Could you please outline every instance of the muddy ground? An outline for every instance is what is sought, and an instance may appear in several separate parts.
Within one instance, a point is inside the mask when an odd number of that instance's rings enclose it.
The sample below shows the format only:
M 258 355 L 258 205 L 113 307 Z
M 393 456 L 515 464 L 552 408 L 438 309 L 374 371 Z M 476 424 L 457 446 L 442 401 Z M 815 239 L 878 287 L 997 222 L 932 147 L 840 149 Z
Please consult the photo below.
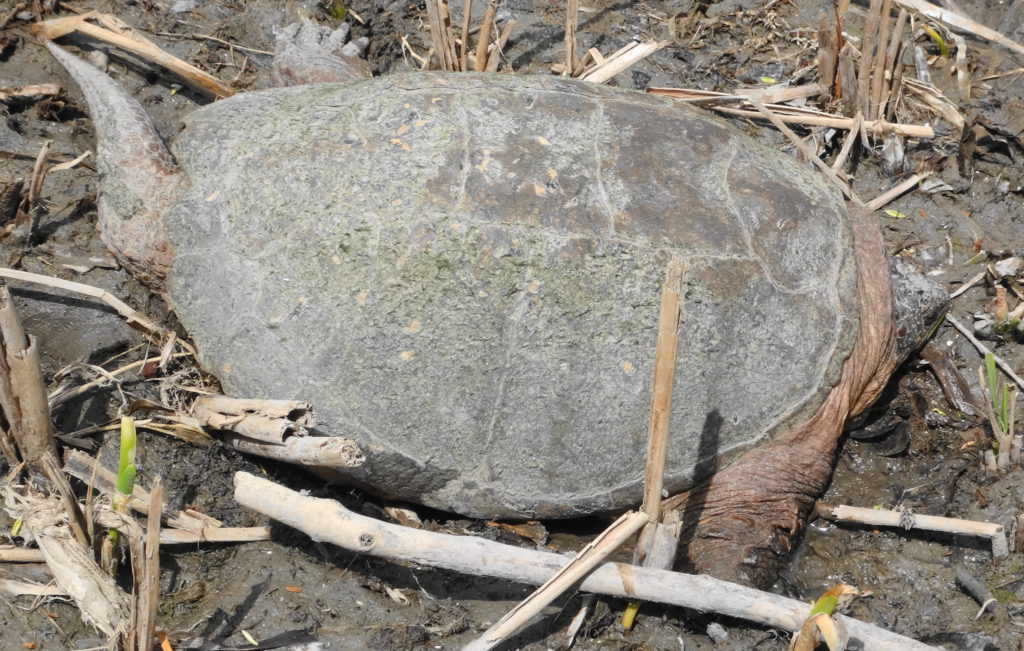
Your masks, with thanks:
M 458 649 L 530 592 L 529 587 L 373 559 L 310 543 L 304 536 L 276 525 L 272 543 L 170 547 L 162 552 L 160 625 L 176 642 L 198 638 L 209 647 L 246 645 L 242 630 L 263 641 L 292 631 L 309 632 L 328 649 Z M 936 125 L 939 137 L 906 143 L 910 169 L 931 168 L 948 186 L 934 193 L 914 192 L 891 202 L 882 218 L 887 245 L 953 291 L 991 263 L 1024 253 L 1023 205 L 1024 74 L 982 78 L 1024 64 L 1006 51 L 968 37 L 967 58 L 973 81 L 971 98 L 961 97 L 949 68 L 933 61 L 933 81 L 977 128 L 972 172 L 957 167 L 958 144 L 950 124 L 908 104 L 903 117 Z M 816 521 L 775 590 L 800 599 L 812 599 L 840 581 L 874 593 L 853 603 L 852 615 L 949 649 L 1024 649 L 1024 558 L 1018 553 L 994 561 L 987 544 L 974 540 Z M 832 4 L 815 0 L 615 3 L 599 1 L 581 3 L 580 44 L 609 53 L 635 38 L 671 39 L 670 45 L 613 79 L 620 87 L 675 86 L 727 91 L 772 80 L 797 82 L 795 71 L 813 68 L 818 13 Z M 893 435 L 846 441 L 825 499 L 828 503 L 907 508 L 924 513 L 1008 523 L 1024 509 L 1024 481 L 1019 472 L 986 474 L 976 452 L 992 444 L 946 401 L 928 369 L 913 360 L 896 380 L 881 413 L 895 413 L 909 424 Z M 268 86 L 272 29 L 306 16 L 330 26 L 338 22 L 319 2 L 146 1 L 81 3 L 75 7 L 114 13 L 171 52 L 245 91 Z M 151 317 L 175 324 L 164 305 L 114 265 L 95 236 L 96 173 L 87 165 L 49 175 L 42 190 L 46 204 L 36 238 L 27 245 L 10 237 L 0 244 L 4 264 L 102 286 Z M 67 89 L 57 100 L 8 102 L 0 122 L 0 182 L 27 177 L 42 142 L 53 139 L 52 161 L 64 161 L 94 147 L 92 128 L 79 91 L 16 17 L 0 36 L 0 87 L 55 82 Z M 235 505 L 231 498 L 231 474 L 240 468 L 337 500 L 360 512 L 384 519 L 383 504 L 356 491 L 329 486 L 292 469 L 244 457 L 222 446 L 204 449 L 144 431 L 139 475 L 143 486 L 161 474 L 171 507 L 192 507 L 234 526 L 265 524 L 264 519 Z M 17 284 L 16 298 L 27 328 L 44 346 L 46 376 L 53 386 L 95 377 L 82 363 L 115 368 L 146 353 L 142 340 L 110 310 L 88 299 L 60 297 L 54 292 Z M 765 628 L 678 609 L 644 606 L 636 629 L 626 634 L 618 624 L 621 601 L 602 599 L 580 634 L 575 649 L 784 649 L 789 636 Z M 0 611 L 0 648 L 81 649 L 103 644 L 100 634 L 82 623 L 75 608 L 59 600 L 37 603 L 24 597 L 4 599 Z M 351 7 L 364 21 L 353 33 L 371 38 L 369 59 L 377 75 L 407 69 L 415 63 L 400 48 L 403 35 L 419 54 L 430 46 L 425 10 L 417 3 L 358 0 Z M 502 4 L 498 19 L 516 19 L 506 58 L 516 73 L 545 74 L 562 53 L 564 2 L 513 0 Z M 166 137 L 175 135 L 182 115 L 205 100 L 154 68 L 110 54 L 109 69 L 146 107 Z M 108 388 L 62 406 L 54 415 L 60 432 L 68 435 L 110 420 L 123 401 L 118 391 Z M 1024 2 L 957 1 L 966 15 L 1024 42 Z M 581 594 L 561 602 L 506 648 L 546 649 L 578 608 Z M 853 188 L 863 198 L 875 197 L 899 179 L 883 171 L 878 151 L 866 152 L 854 174 Z M 980 354 L 946 324 L 933 337 L 975 387 Z M 951 312 L 965 324 L 992 310 L 992 283 L 980 282 L 953 301 Z M 547 523 L 550 546 L 573 550 L 601 529 L 602 521 Z M 417 508 L 430 526 L 512 540 L 514 535 L 484 524 Z M 977 619 L 979 604 L 955 584 L 954 567 L 959 563 L 991 589 L 999 603 Z M 165 379 L 128 376 L 119 384 L 124 396 L 166 400 L 175 393 Z M 1024 352 L 1015 334 L 993 335 L 988 327 L 986 343 L 1018 370 L 1024 366 Z M 757 137 L 788 148 L 786 140 L 768 126 L 736 122 Z M 855 2 L 847 23 L 851 36 L 859 35 L 867 5 Z M 46 577 L 41 568 L 5 565 L 4 576 Z M 922 36 L 915 40 L 934 58 L 935 43 Z M 195 383 L 186 366 L 175 383 Z M 67 365 L 77 365 L 69 380 L 56 376 Z M 111 459 L 103 434 L 91 436 Z M 12 521 L 0 519 L 6 536 Z

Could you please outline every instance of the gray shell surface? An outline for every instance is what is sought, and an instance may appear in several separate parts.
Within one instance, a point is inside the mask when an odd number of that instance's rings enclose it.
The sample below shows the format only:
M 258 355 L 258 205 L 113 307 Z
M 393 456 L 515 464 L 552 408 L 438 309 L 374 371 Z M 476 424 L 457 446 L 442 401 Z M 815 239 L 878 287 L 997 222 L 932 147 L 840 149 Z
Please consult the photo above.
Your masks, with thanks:
M 233 396 L 306 399 L 317 407 L 320 433 L 355 439 L 367 458 L 347 479 L 379 493 L 473 516 L 569 516 L 634 506 L 641 496 L 660 290 L 669 254 L 683 255 L 687 269 L 666 478 L 668 491 L 684 489 L 728 454 L 740 451 L 811 415 L 835 382 L 857 332 L 850 221 L 840 197 L 817 174 L 706 114 L 654 96 L 550 77 L 418 73 L 344 84 L 305 86 L 242 94 L 196 111 L 173 149 L 192 186 L 166 218 L 177 256 L 168 281 L 173 304 L 209 367 Z

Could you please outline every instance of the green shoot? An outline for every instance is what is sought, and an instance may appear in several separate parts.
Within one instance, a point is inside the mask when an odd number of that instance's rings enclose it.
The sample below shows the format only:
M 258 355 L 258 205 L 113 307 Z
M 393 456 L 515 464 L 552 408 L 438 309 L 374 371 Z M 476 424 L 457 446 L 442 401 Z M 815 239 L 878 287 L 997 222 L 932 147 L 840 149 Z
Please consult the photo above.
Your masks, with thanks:
M 122 495 L 131 496 L 133 491 L 136 472 L 135 460 L 136 456 L 137 436 L 133 418 L 129 416 L 123 416 L 121 419 L 119 464 L 116 488 Z
M 137 435 L 134 420 L 131 416 L 121 416 L 119 451 L 119 460 L 116 484 L 117 493 L 114 498 L 113 507 L 115 511 L 122 512 L 127 510 L 129 500 L 133 492 L 137 470 L 135 465 L 137 441 Z M 116 571 L 116 564 L 114 560 L 114 553 L 119 541 L 119 535 L 117 529 L 110 529 L 101 550 L 101 564 L 113 575 Z
M 986 353 L 983 366 L 978 369 L 980 385 L 984 388 L 987 413 L 996 441 L 993 451 L 986 454 L 988 464 L 991 470 L 1007 470 L 1010 463 L 1013 444 L 1016 395 L 1016 391 L 1000 379 L 995 357 L 992 353 Z
M 938 32 L 929 25 L 925 24 L 922 24 L 922 29 L 936 45 L 939 50 L 940 56 L 945 57 L 948 55 L 948 46 L 945 41 Z

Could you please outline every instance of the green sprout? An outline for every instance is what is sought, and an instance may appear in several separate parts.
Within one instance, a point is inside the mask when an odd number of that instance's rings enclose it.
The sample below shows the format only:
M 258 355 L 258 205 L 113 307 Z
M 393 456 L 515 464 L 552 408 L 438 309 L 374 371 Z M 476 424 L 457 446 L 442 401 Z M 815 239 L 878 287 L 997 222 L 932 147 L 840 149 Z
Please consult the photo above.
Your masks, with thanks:
M 997 369 L 995 355 L 986 352 L 983 366 L 979 368 L 979 381 L 984 390 L 987 414 L 996 440 L 992 462 L 996 470 L 1005 470 L 1009 465 L 1013 442 L 1015 413 L 1016 391 L 1011 389 L 1000 377 Z
M 117 480 L 116 486 L 119 493 L 130 497 L 133 492 L 135 479 L 137 471 L 135 464 L 137 440 L 137 435 L 133 417 L 123 415 L 121 419 L 119 461 Z
M 125 512 L 128 508 L 128 504 L 133 492 L 137 470 L 135 465 L 137 442 L 137 435 L 134 420 L 131 416 L 122 416 L 120 426 L 119 459 L 118 470 L 115 487 L 117 492 L 114 498 L 113 507 L 116 512 Z M 101 557 L 102 565 L 112 574 L 116 573 L 116 563 L 114 563 L 114 553 L 119 541 L 119 532 L 115 529 L 110 529 L 101 551 Z
M 940 56 L 945 57 L 948 55 L 948 46 L 945 41 L 937 31 L 929 25 L 923 23 L 922 29 L 936 45 L 939 51 Z

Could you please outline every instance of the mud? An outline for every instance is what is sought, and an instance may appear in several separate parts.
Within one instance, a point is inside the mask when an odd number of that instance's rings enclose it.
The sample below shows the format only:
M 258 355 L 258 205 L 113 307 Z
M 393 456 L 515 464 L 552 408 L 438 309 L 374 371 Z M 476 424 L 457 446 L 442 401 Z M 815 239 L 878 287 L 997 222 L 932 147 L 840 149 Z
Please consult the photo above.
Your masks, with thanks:
M 243 630 L 264 641 L 289 632 L 307 632 L 331 649 L 460 648 L 529 592 L 529 587 L 371 559 L 313 543 L 293 531 L 275 526 L 273 543 L 168 547 L 162 555 L 160 626 L 183 648 L 187 639 L 244 647 Z M 1024 561 L 1019 553 L 994 561 L 988 548 L 976 540 L 816 521 L 775 590 L 807 601 L 841 580 L 874 593 L 851 606 L 853 615 L 949 649 L 1018 649 L 1024 617 Z M 957 171 L 955 142 L 948 136 L 907 147 L 911 165 L 944 159 L 938 175 L 951 189 L 936 193 L 913 192 L 891 203 L 882 217 L 887 246 L 953 289 L 982 269 L 981 264 L 1024 253 L 1022 208 L 1024 75 L 979 79 L 1023 63 L 979 40 L 966 39 L 974 81 L 972 98 L 961 98 L 951 76 L 933 71 L 936 83 L 978 127 L 972 176 Z M 711 3 L 683 2 L 594 2 L 581 7 L 580 48 L 596 47 L 607 54 L 637 37 L 673 38 L 673 44 L 614 79 L 621 87 L 676 86 L 728 90 L 769 77 L 781 81 L 813 63 L 818 14 L 832 3 L 811 1 L 726 0 Z M 893 385 L 891 401 L 880 407 L 907 419 L 906 442 L 883 437 L 845 442 L 826 503 L 909 508 L 915 512 L 1006 522 L 1024 510 L 1024 475 L 1016 472 L 989 478 L 982 469 L 975 450 L 992 444 L 946 402 L 928 370 L 912 362 Z M 246 91 L 269 85 L 269 58 L 253 50 L 273 50 L 272 28 L 307 15 L 331 25 L 334 21 L 316 2 L 83 2 L 78 6 L 117 14 L 168 50 Z M 27 246 L 8 239 L 0 243 L 2 262 L 103 287 L 152 317 L 175 324 L 163 305 L 113 264 L 94 237 L 96 177 L 89 165 L 47 177 L 39 236 Z M 52 161 L 68 160 L 95 145 L 80 93 L 16 20 L 0 37 L 0 86 L 55 82 L 67 85 L 67 94 L 56 100 L 10 104 L 0 121 L 0 183 L 27 176 L 42 141 L 53 139 Z M 290 486 L 342 501 L 356 511 L 384 519 L 383 504 L 358 492 L 329 486 L 293 469 L 248 459 L 218 445 L 205 450 L 143 431 L 139 480 L 144 486 L 161 474 L 171 507 L 193 507 L 230 525 L 249 526 L 266 522 L 232 503 L 230 480 L 235 469 L 261 473 Z M 113 368 L 146 354 L 142 339 L 108 308 L 94 301 L 18 285 L 15 294 L 27 329 L 42 342 L 46 377 L 53 388 L 63 381 L 57 371 L 74 364 L 73 381 L 95 377 L 83 363 Z M 601 599 L 575 649 L 785 649 L 788 636 L 756 626 L 676 609 L 643 606 L 636 630 L 625 634 L 617 622 L 624 603 Z M 0 606 L 0 648 L 84 649 L 104 643 L 97 631 L 81 623 L 76 608 L 59 601 L 36 603 L 22 596 Z M 377 75 L 412 68 L 413 60 L 402 54 L 401 36 L 422 54 L 430 43 L 424 10 L 414 3 L 359 0 L 351 6 L 366 22 L 353 35 L 371 37 L 370 61 Z M 514 69 L 521 73 L 543 73 L 562 56 L 563 2 L 511 0 L 500 11 L 519 22 L 506 51 Z M 178 132 L 181 116 L 206 100 L 153 68 L 110 51 L 107 61 L 114 76 L 141 100 L 166 138 Z M 109 388 L 62 407 L 54 414 L 61 434 L 108 422 L 122 403 L 140 397 L 162 400 L 160 382 L 126 375 L 118 391 Z M 576 612 L 582 597 L 572 594 L 505 648 L 556 648 L 556 634 Z M 957 0 L 965 13 L 1019 41 L 1024 39 L 1023 4 Z M 898 180 L 883 173 L 877 155 L 866 154 L 855 170 L 853 188 L 863 198 L 875 197 Z M 603 526 L 598 520 L 551 523 L 548 544 L 567 551 L 580 547 Z M 974 386 L 979 353 L 949 326 L 934 337 Z M 957 562 L 988 586 L 1000 603 L 977 620 L 978 605 L 953 580 Z M 991 312 L 992 285 L 982 282 L 953 301 L 952 314 L 969 325 L 975 313 Z M 511 536 L 487 525 L 417 508 L 428 526 L 489 536 Z M 1012 337 L 986 341 L 1016 369 L 1024 365 L 1024 349 Z M 738 123 L 762 140 L 784 147 L 785 139 L 768 126 Z M 88 255 L 108 260 L 82 275 L 68 268 Z M 7 567 L 4 574 L 45 577 L 41 567 Z M 858 33 L 865 7 L 854 3 L 848 31 Z M 906 117 L 950 127 L 907 106 Z M 231 50 L 198 35 L 208 35 L 249 48 Z M 92 434 L 106 459 L 112 454 L 107 437 Z M 0 525 L 7 532 L 12 522 L 2 514 Z

